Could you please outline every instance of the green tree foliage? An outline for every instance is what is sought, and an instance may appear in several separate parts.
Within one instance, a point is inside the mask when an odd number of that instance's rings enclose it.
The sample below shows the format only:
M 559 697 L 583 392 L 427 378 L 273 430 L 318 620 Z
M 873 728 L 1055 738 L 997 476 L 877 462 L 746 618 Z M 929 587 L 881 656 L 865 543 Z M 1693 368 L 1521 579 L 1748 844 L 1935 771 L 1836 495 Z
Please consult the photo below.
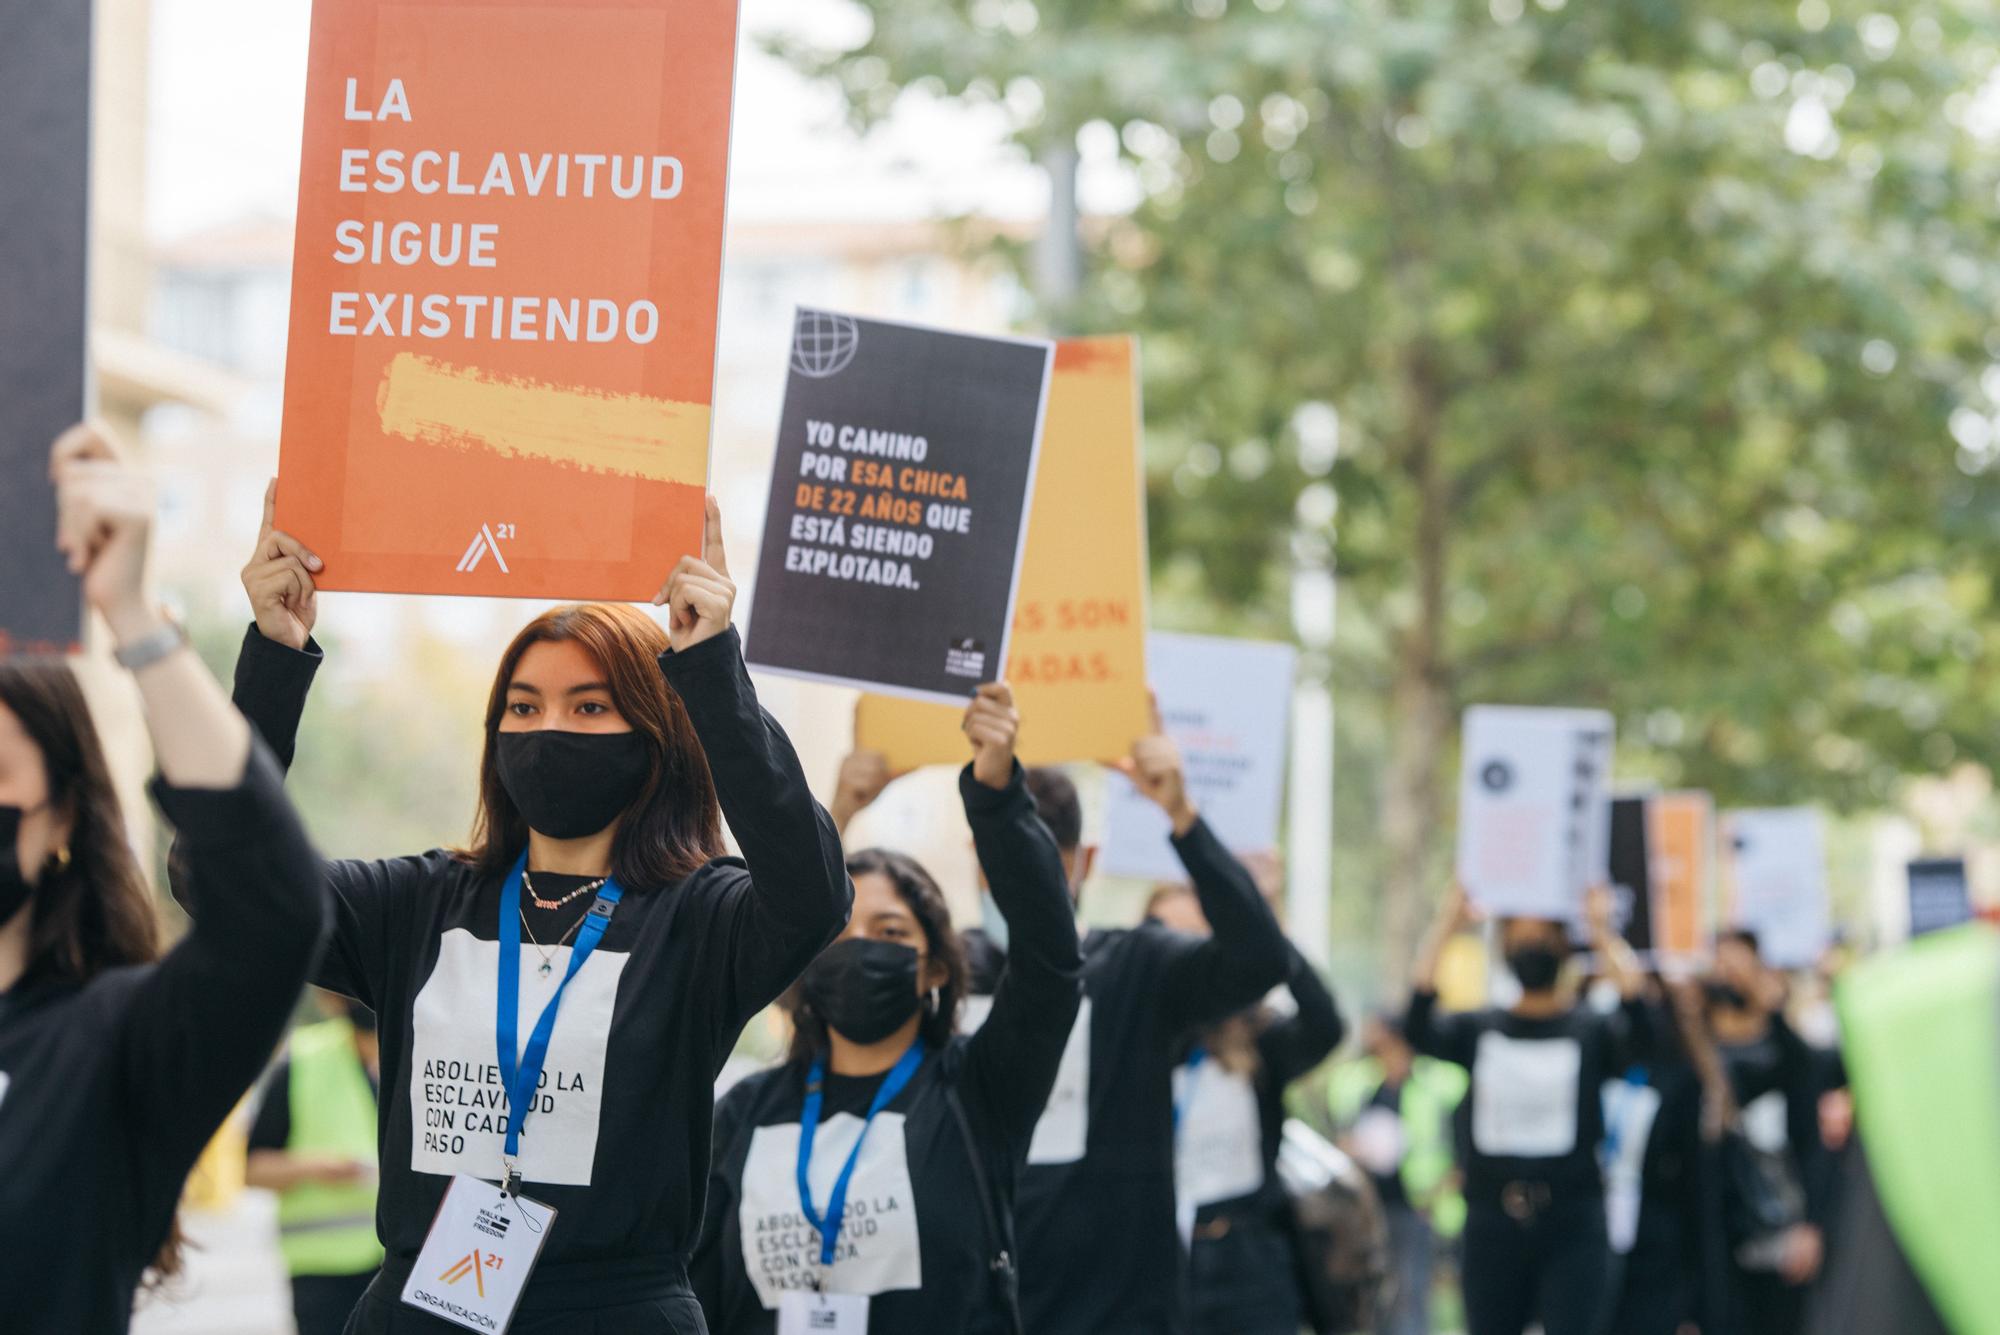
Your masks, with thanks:
M 1115 145 L 1138 202 L 1092 229 L 1085 292 L 1055 323 L 1144 335 L 1155 577 L 1166 616 L 1279 630 L 1294 562 L 1334 561 L 1342 597 L 1334 679 L 1341 703 L 1342 899 L 1382 901 L 1386 967 L 1394 972 L 1444 863 L 1457 710 L 1478 700 L 1604 705 L 1618 714 L 1626 772 L 1713 790 L 1722 805 L 1821 799 L 1847 809 L 1891 800 L 1901 777 L 1982 753 L 2000 695 L 1993 567 L 2000 516 L 2000 275 L 1992 259 L 2000 168 L 2000 24 L 1987 6 L 1944 0 L 1876 7 L 1839 0 L 1242 0 L 864 1 L 873 33 L 851 51 L 786 50 L 801 67 L 837 81 L 864 123 L 911 94 L 1003 103 L 1031 154 L 1074 139 Z

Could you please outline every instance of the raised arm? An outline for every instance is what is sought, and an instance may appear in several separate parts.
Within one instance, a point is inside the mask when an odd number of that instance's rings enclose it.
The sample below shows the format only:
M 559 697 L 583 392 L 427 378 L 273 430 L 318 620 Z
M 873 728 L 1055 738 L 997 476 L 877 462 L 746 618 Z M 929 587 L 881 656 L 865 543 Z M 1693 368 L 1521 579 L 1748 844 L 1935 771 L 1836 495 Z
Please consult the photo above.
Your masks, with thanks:
M 974 761 L 960 774 L 960 790 L 979 861 L 997 905 L 1008 924 L 1009 948 L 988 1021 L 969 1039 L 964 1081 L 1023 1156 L 1053 1085 L 1081 999 L 1082 958 L 1064 870 L 1055 839 L 1038 816 L 1014 751 L 1019 721 L 1005 684 L 982 685 L 966 716 L 965 730 L 974 748 Z
M 1336 1049 L 1345 1035 L 1346 1029 L 1336 998 L 1304 955 L 1288 943 L 1291 965 L 1287 983 L 1297 1008 L 1294 1014 L 1269 1026 L 1259 1038 L 1260 1052 L 1276 1086 L 1281 1087 L 1312 1071 Z
M 844 840 L 852 820 L 875 801 L 894 777 L 882 752 L 866 749 L 856 749 L 843 758 L 837 775 L 830 813 L 838 831 Z
M 296 539 L 274 527 L 275 479 L 266 492 L 257 546 L 240 574 L 255 620 L 242 641 L 234 676 L 233 703 L 268 747 L 281 772 L 291 767 L 304 707 L 324 654 L 312 635 L 317 617 L 315 575 L 324 568 L 321 559 Z M 312 981 L 327 989 L 377 1005 L 397 910 L 427 875 L 424 858 L 326 861 L 321 868 L 333 900 L 333 932 Z M 177 839 L 168 859 L 169 884 L 175 898 L 192 916 L 201 910 L 188 888 L 183 842 Z
M 1205 823 L 1186 788 L 1182 754 L 1165 732 L 1156 699 L 1151 707 L 1152 731 L 1135 742 L 1132 754 L 1118 766 L 1139 793 L 1162 808 L 1170 822 L 1173 847 L 1187 871 L 1213 935 L 1203 939 L 1177 938 L 1163 969 L 1160 999 L 1162 1023 L 1176 1031 L 1220 1020 L 1254 1003 L 1286 977 L 1289 948 L 1281 927 L 1248 871 L 1221 843 Z
M 681 559 L 657 600 L 669 607 L 669 651 L 661 657 L 662 671 L 683 702 L 706 755 L 723 814 L 742 851 L 749 873 L 730 889 L 720 913 L 733 966 L 727 1010 L 737 1026 L 775 999 L 844 925 L 853 900 L 840 839 L 831 817 L 813 798 L 793 746 L 779 725 L 758 703 L 730 618 L 737 586 L 729 579 L 716 502 L 709 498 L 704 556 Z
M 1405 1017 L 1406 1039 L 1416 1051 L 1466 1067 L 1471 1063 L 1476 1034 L 1464 1016 L 1439 1015 L 1437 1011 L 1437 977 L 1444 950 L 1453 937 L 1476 919 L 1462 886 L 1455 882 L 1441 903 L 1419 947 L 1411 977 L 1412 992 Z
M 51 468 L 58 490 L 59 546 L 82 581 L 86 599 L 106 618 L 122 659 L 133 668 L 159 772 L 152 787 L 166 817 L 182 834 L 191 886 L 206 910 L 178 946 L 139 979 L 120 1034 L 122 1071 L 135 1103 L 135 1121 L 156 1148 L 190 1159 L 258 1075 L 276 1044 L 318 952 L 326 924 L 326 894 L 316 856 L 283 793 L 273 764 L 211 676 L 151 601 L 145 570 L 154 502 L 150 480 L 123 462 L 102 435 L 78 426 L 55 443 Z

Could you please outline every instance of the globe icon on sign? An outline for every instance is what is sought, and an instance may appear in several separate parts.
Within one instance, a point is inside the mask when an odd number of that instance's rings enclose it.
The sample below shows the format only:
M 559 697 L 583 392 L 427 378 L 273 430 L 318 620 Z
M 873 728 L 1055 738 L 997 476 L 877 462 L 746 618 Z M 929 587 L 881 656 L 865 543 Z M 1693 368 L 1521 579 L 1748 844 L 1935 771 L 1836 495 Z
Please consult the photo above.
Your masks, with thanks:
M 811 378 L 829 378 L 844 370 L 852 361 L 858 349 L 858 329 L 855 321 L 849 317 L 820 311 L 800 310 L 797 315 L 791 365 L 798 373 Z

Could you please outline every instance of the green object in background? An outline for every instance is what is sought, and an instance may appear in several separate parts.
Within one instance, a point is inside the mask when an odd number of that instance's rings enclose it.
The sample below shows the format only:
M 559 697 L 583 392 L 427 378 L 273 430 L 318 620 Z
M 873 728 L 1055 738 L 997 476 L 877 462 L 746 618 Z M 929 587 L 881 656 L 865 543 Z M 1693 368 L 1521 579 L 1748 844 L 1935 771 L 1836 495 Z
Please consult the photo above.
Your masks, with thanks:
M 1971 1335 L 2000 1335 L 2000 931 L 1977 924 L 1930 936 L 1856 966 L 1840 984 L 1838 1003 L 1859 1128 L 1886 1216 L 1915 1273 L 1952 1329 Z
M 1463 1069 L 1420 1055 L 1401 1091 L 1400 1113 L 1408 1143 L 1399 1174 L 1410 1202 L 1426 1213 L 1436 1234 L 1443 1239 L 1456 1238 L 1463 1228 L 1466 1211 L 1464 1199 L 1452 1181 L 1455 1166 L 1451 1138 L 1451 1117 L 1466 1092 L 1468 1081 Z M 1337 1065 L 1327 1081 L 1328 1100 L 1335 1125 L 1343 1131 L 1352 1125 L 1383 1083 L 1382 1066 L 1374 1059 L 1365 1057 Z
M 373 1162 L 376 1154 L 377 1099 L 354 1045 L 352 1026 L 345 1020 L 331 1020 L 295 1031 L 290 1042 L 290 1088 L 270 1094 L 289 1098 L 291 1133 L 286 1147 L 289 1152 L 334 1155 Z M 279 1196 L 280 1247 L 290 1275 L 346 1275 L 366 1273 L 380 1265 L 384 1255 L 375 1230 L 376 1182 L 372 1179 L 352 1184 L 300 1183 Z

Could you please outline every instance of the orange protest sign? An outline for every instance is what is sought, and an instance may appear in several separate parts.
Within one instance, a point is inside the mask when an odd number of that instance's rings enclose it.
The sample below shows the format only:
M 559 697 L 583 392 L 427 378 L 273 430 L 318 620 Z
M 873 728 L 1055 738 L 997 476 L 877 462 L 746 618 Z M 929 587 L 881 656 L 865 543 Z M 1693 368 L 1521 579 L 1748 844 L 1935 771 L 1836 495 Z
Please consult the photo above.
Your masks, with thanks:
M 1711 799 L 1703 792 L 1670 792 L 1648 798 L 1650 871 L 1654 892 L 1654 947 L 1666 954 L 1685 957 L 1705 953 L 1712 944 L 1712 884 L 1714 872 L 1714 820 Z
M 560 7 L 477 0 L 411 5 L 373 0 L 314 0 L 276 518 L 326 560 L 322 588 L 639 600 L 653 596 L 680 554 L 699 550 L 706 478 L 736 19 L 735 0 L 574 0 Z
M 1028 765 L 1115 759 L 1148 727 L 1145 662 L 1146 572 L 1136 342 L 1127 336 L 1062 341 L 1057 345 L 1006 673 L 1023 718 L 1019 755 Z M 856 746 L 884 751 L 893 770 L 962 762 L 970 756 L 959 726 L 963 708 L 868 694 L 857 711 Z

